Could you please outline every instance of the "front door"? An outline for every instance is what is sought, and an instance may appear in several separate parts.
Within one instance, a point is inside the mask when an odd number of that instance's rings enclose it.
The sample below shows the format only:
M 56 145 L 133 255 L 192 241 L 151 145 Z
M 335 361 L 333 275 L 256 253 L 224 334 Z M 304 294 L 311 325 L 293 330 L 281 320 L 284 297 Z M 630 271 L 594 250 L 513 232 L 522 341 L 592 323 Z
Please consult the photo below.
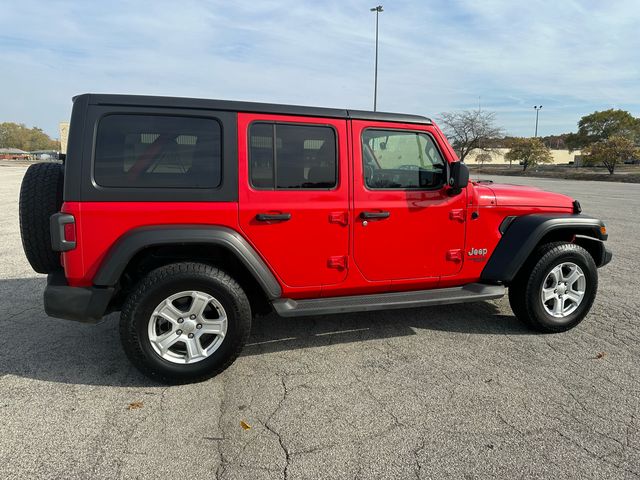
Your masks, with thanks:
M 240 113 L 238 117 L 239 144 L 240 224 L 242 231 L 284 284 L 293 287 L 317 287 L 340 283 L 347 275 L 349 247 L 348 202 L 349 180 L 346 120 L 312 118 Z
M 388 124 L 380 124 L 353 120 L 354 170 L 354 261 L 367 280 L 397 282 L 433 279 L 457 273 L 462 266 L 465 228 L 464 229 L 466 192 L 451 197 L 446 186 L 447 164 L 446 149 L 439 147 L 437 130 L 430 126 L 400 125 L 389 128 Z

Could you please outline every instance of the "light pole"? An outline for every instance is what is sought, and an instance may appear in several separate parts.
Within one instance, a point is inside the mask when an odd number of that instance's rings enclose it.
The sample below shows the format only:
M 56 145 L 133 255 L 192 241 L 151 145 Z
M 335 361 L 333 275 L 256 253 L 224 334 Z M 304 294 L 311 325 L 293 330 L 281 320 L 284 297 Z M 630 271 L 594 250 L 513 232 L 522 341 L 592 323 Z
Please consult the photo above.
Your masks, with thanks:
M 534 108 L 536 112 L 536 116 L 535 131 L 534 137 L 537 138 L 538 126 L 538 118 L 540 109 L 542 109 L 542 105 L 538 106 L 534 106 L 533 108 Z
M 383 11 L 383 5 L 379 5 L 370 9 L 371 12 L 376 12 L 376 24 L 375 47 L 375 62 L 374 85 L 374 105 L 373 110 L 376 111 L 377 105 L 377 84 L 378 62 L 378 29 L 379 13 Z

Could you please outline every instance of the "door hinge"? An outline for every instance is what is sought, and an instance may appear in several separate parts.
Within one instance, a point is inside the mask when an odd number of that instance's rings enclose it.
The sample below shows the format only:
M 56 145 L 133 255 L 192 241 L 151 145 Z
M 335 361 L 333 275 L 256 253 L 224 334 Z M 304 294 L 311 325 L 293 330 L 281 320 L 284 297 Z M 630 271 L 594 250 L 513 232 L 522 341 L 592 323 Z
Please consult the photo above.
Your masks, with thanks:
M 454 209 L 450 211 L 449 218 L 452 220 L 457 220 L 461 222 L 465 222 L 465 210 L 463 209 Z
M 343 270 L 347 268 L 348 264 L 348 260 L 347 256 L 331 256 L 333 257 L 329 257 L 327 264 L 328 268 L 334 268 L 338 270 Z
M 448 261 L 452 261 L 456 263 L 462 262 L 463 258 L 462 250 L 460 249 L 452 249 L 447 252 L 447 259 Z
M 344 211 L 339 211 L 341 212 L 331 212 L 329 215 L 329 222 L 345 226 L 346 225 L 348 225 L 348 212 Z

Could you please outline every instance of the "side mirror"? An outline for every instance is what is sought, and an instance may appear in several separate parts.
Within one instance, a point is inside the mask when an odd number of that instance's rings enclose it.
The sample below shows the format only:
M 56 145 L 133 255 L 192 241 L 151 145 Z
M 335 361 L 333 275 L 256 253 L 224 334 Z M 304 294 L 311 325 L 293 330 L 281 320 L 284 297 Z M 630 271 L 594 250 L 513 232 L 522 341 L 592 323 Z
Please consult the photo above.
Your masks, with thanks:
M 467 186 L 469 181 L 469 171 L 467 165 L 459 161 L 450 164 L 450 175 L 448 183 L 451 189 L 451 194 L 457 194 L 461 192 L 461 190 Z

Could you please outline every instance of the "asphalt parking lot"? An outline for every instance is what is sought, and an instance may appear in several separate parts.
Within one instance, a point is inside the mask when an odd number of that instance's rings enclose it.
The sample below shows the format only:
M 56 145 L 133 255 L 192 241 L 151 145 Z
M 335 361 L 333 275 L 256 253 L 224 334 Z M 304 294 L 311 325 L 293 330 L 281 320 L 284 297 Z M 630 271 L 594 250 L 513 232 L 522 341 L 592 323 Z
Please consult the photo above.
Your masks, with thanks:
M 562 335 L 531 334 L 512 314 L 506 299 L 476 304 L 284 320 L 274 315 L 258 320 L 243 355 L 222 375 L 204 383 L 175 387 L 160 386 L 145 379 L 128 363 L 119 344 L 116 316 L 95 327 L 46 317 L 41 298 L 45 278 L 32 272 L 23 254 L 19 236 L 17 198 L 24 167 L 0 166 L 0 478 L 195 478 L 300 479 L 367 478 L 392 479 L 431 478 L 640 478 L 640 301 L 638 297 L 640 185 L 505 177 L 505 182 L 532 184 L 578 197 L 585 212 L 601 217 L 608 225 L 614 262 L 600 271 L 600 293 L 588 318 L 577 328 Z

